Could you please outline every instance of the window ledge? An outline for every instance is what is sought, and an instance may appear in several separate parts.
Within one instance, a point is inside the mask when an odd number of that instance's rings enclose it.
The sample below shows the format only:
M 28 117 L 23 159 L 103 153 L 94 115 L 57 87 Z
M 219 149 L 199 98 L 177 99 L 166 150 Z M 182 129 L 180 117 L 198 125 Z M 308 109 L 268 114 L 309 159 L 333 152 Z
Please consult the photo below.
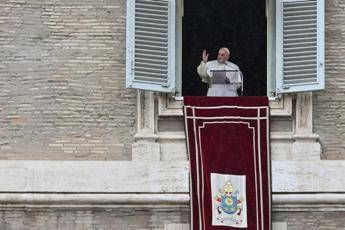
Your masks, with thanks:
M 183 110 L 182 112 L 183 102 L 183 97 L 171 97 L 167 94 L 161 94 L 158 98 L 158 115 L 161 116 L 183 116 Z M 270 115 L 273 116 L 291 116 L 292 114 L 292 95 L 284 95 L 280 98 L 275 98 L 275 100 L 271 100 L 269 101 L 270 109 Z

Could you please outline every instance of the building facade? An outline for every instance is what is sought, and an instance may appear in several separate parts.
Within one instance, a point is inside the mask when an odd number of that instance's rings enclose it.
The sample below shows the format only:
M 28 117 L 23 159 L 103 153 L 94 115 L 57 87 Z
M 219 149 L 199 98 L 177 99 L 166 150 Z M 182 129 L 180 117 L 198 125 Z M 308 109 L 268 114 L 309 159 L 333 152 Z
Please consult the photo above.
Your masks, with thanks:
M 0 229 L 189 229 L 190 208 L 189 203 L 189 167 L 186 148 L 181 100 L 169 93 L 126 88 L 126 61 L 128 63 L 128 27 L 131 16 L 127 14 L 128 2 L 121 0 L 77 1 L 45 1 L 5 0 L 0 2 L 0 166 L 0 210 L 1 216 Z M 325 23 L 325 89 L 313 92 L 307 91 L 285 93 L 270 101 L 271 113 L 270 135 L 272 167 L 273 207 L 273 229 L 281 230 L 310 229 L 344 229 L 345 193 L 345 153 L 344 122 L 345 99 L 343 75 L 345 71 L 344 59 L 345 55 L 345 1 L 325 1 L 324 15 Z

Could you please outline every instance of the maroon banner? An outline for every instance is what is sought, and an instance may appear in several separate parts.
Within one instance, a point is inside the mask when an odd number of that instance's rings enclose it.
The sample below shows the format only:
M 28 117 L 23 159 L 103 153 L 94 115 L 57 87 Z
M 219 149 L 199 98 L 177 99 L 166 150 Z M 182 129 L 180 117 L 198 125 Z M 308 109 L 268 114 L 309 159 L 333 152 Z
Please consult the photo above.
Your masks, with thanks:
M 271 193 L 269 147 L 269 109 L 267 97 L 184 97 L 184 111 L 188 151 L 190 159 L 191 179 L 191 230 L 231 229 L 271 230 Z

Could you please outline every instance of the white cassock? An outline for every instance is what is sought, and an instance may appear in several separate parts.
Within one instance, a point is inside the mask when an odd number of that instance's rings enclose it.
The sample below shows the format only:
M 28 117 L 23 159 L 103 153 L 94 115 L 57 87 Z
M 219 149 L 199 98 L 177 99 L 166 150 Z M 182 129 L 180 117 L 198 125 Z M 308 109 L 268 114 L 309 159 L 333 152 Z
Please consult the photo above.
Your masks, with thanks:
M 216 60 L 213 60 L 206 63 L 202 62 L 200 64 L 197 68 L 197 71 L 202 81 L 209 84 L 209 88 L 206 96 L 238 96 L 237 91 L 241 86 L 242 82 L 241 73 L 238 66 L 231 62 L 220 63 Z M 212 83 L 212 79 L 214 72 L 211 71 L 220 71 L 223 70 L 230 72 L 226 72 L 227 84 L 218 84 Z M 230 71 L 229 70 L 234 70 Z

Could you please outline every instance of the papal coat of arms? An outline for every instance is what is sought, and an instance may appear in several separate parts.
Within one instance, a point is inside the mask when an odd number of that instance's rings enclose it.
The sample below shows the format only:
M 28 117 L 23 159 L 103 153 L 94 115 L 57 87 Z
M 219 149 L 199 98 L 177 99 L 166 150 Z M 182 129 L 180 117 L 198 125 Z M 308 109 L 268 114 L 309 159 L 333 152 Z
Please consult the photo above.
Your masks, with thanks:
M 239 175 L 221 174 L 211 173 L 212 207 L 212 225 L 219 225 L 243 228 L 247 227 L 246 202 L 245 198 L 246 196 L 245 176 Z

